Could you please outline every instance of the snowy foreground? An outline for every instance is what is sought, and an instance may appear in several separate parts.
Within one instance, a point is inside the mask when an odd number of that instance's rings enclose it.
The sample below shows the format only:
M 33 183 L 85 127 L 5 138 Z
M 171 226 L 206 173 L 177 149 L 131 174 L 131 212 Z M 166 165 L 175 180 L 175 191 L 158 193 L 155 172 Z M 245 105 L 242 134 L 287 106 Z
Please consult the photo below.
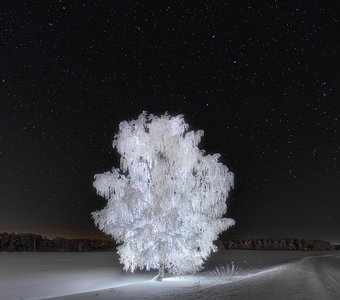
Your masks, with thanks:
M 207 263 L 205 271 L 193 276 L 173 277 L 167 277 L 162 283 L 150 280 L 155 276 L 157 272 L 138 272 L 134 274 L 127 274 L 121 270 L 116 254 L 110 252 L 80 253 L 0 253 L 0 300 L 23 299 L 93 299 L 99 300 L 114 299 L 261 299 L 340 299 L 340 252 L 250 251 L 243 250 L 239 251 L 223 251 L 213 254 Z M 214 276 L 211 272 L 217 266 L 230 265 L 232 260 L 236 267 L 235 271 L 225 276 Z

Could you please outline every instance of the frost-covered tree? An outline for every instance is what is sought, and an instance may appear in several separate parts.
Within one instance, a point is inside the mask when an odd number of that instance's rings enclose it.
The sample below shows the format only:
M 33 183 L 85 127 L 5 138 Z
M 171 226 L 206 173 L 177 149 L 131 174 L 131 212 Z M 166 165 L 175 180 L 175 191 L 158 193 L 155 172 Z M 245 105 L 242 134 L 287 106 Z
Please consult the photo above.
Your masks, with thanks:
M 159 269 L 159 281 L 163 278 L 165 269 L 174 274 L 192 273 L 200 270 L 204 261 L 216 248 L 213 243 L 220 233 L 234 224 L 234 219 L 222 218 L 227 210 L 226 200 L 230 189 L 233 185 L 233 174 L 219 160 L 220 154 L 207 155 L 197 147 L 203 135 L 203 130 L 189 131 L 182 115 L 172 117 L 166 113 L 160 117 L 143 113 L 136 120 L 120 122 L 119 133 L 114 136 L 113 147 L 121 154 L 120 169 L 113 168 L 111 171 L 95 175 L 94 186 L 98 194 L 108 199 L 107 205 L 102 210 L 91 213 L 96 225 L 104 232 L 112 236 L 119 244 L 118 251 L 124 270 L 147 269 Z

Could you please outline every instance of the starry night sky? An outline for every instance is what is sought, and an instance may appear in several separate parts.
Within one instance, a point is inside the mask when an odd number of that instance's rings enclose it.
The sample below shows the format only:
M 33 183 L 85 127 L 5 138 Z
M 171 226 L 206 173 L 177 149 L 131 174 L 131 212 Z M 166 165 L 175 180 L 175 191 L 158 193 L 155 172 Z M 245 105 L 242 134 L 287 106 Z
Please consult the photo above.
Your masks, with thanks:
M 222 160 L 235 175 L 235 188 L 230 195 L 228 216 L 236 219 L 236 226 L 227 233 L 232 237 L 283 237 L 318 238 L 340 242 L 340 175 L 339 30 L 339 9 L 326 1 L 66 1 L 21 1 L 3 0 L 0 7 L 0 231 L 38 232 L 48 236 L 85 237 L 100 236 L 90 217 L 90 212 L 103 207 L 106 201 L 97 195 L 92 185 L 94 175 L 118 166 L 119 156 L 110 144 L 121 120 L 134 119 L 144 110 L 156 114 L 183 114 L 193 130 L 203 129 L 206 133 L 200 147 L 210 153 L 222 153 Z

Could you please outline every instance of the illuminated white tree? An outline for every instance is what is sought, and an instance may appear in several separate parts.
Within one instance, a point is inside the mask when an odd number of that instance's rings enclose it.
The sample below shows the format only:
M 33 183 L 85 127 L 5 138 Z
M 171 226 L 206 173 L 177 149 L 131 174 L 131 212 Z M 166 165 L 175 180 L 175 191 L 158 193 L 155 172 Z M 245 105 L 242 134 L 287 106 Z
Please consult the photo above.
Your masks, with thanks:
M 185 122 L 182 115 L 171 117 L 167 113 L 159 117 L 143 112 L 136 120 L 120 122 L 119 133 L 114 136 L 113 146 L 121 154 L 120 169 L 113 168 L 111 172 L 95 175 L 94 186 L 99 194 L 108 200 L 106 207 L 101 210 L 92 213 L 96 225 L 104 232 L 112 236 L 119 244 L 118 251 L 124 270 L 147 269 L 159 269 L 158 279 L 162 280 L 165 269 L 174 274 L 192 273 L 200 270 L 204 261 L 216 247 L 213 243 L 220 233 L 234 224 L 234 219 L 222 218 L 227 210 L 226 200 L 230 189 L 233 185 L 233 174 L 219 160 L 219 154 L 207 155 L 197 147 L 203 135 L 203 131 L 188 131 L 189 126 Z

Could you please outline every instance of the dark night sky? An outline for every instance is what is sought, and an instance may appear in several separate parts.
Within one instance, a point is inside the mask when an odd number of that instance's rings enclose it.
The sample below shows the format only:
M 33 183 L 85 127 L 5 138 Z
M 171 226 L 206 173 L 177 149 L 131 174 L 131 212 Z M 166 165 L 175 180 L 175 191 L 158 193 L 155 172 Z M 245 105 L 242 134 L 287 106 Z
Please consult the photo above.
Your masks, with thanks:
M 0 231 L 40 232 L 47 235 L 88 236 L 97 235 L 89 213 L 105 205 L 105 200 L 96 195 L 92 183 L 94 175 L 118 166 L 118 156 L 110 145 L 120 122 L 126 119 L 134 119 L 144 110 L 156 114 L 183 114 L 193 130 L 203 129 L 206 135 L 200 147 L 211 153 L 222 153 L 222 161 L 235 173 L 235 188 L 230 195 L 228 216 L 235 218 L 237 224 L 228 234 L 234 237 L 292 237 L 321 238 L 340 243 L 340 175 L 339 30 L 339 9 L 324 1 L 79 1 L 3 1 L 0 6 Z

